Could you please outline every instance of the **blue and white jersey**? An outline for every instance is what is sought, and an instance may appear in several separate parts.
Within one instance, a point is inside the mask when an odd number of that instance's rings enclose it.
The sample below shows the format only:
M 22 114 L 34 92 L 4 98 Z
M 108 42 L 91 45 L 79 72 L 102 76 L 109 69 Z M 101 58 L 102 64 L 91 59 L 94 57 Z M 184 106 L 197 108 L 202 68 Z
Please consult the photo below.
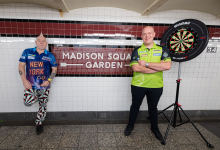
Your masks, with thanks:
M 21 62 L 27 63 L 26 64 L 26 76 L 27 80 L 31 83 L 33 89 L 48 89 L 50 88 L 50 84 L 48 87 L 44 87 L 40 86 L 44 81 L 48 80 L 48 79 L 50 75 L 50 71 L 51 67 L 56 67 L 57 65 L 56 59 L 55 58 L 53 54 L 45 49 L 44 53 L 39 54 L 36 50 L 36 47 L 34 48 L 25 49 L 22 54 L 19 60 Z

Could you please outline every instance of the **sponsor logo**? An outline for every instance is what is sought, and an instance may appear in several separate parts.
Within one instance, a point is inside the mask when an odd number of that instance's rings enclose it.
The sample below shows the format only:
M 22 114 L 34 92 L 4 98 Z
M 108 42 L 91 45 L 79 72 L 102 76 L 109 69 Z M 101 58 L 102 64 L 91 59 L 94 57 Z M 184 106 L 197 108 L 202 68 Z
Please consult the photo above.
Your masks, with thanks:
M 51 58 L 43 56 L 42 60 L 52 61 L 51 60 Z
M 178 57 L 180 58 L 173 57 L 173 59 L 181 60 L 184 59 L 189 58 L 187 56 L 185 57 Z
M 33 56 L 28 56 L 28 59 L 35 59 L 35 57 Z
M 154 53 L 153 56 L 161 56 L 161 53 Z
M 165 43 L 161 43 L 161 45 L 165 45 Z
M 139 51 L 139 53 L 143 53 L 147 52 L 147 50 L 145 51 Z
M 147 54 L 142 54 L 141 57 L 147 57 Z
M 205 35 L 201 37 L 200 36 L 200 40 L 202 40 L 206 39 L 206 36 Z
M 139 54 L 138 56 L 133 57 L 133 60 L 139 60 L 140 58 Z
M 175 25 L 174 24 L 174 28 L 175 28 L 182 25 L 189 25 L 191 23 L 189 22 L 183 22 L 179 23 Z
M 25 56 L 22 56 L 19 58 L 24 59 L 25 59 Z
M 30 56 L 34 56 L 35 57 L 37 55 L 29 54 L 27 55 Z
M 165 52 L 163 55 L 165 58 L 169 55 Z

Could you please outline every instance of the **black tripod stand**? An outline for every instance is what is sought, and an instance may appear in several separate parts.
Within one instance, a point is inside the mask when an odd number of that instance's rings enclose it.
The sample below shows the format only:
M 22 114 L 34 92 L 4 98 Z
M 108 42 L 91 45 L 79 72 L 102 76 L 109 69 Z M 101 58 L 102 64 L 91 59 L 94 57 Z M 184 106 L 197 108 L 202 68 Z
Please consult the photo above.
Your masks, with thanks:
M 182 125 L 189 122 L 193 125 L 198 132 L 204 140 L 209 148 L 214 148 L 214 146 L 213 146 L 209 143 L 208 142 L 203 136 L 194 124 L 190 119 L 185 113 L 181 106 L 178 102 L 179 90 L 180 82 L 181 78 L 180 80 L 181 64 L 181 62 L 179 62 L 178 79 L 176 81 L 177 85 L 176 94 L 176 98 L 175 103 L 172 104 L 160 112 L 159 111 L 158 115 L 162 113 L 168 121 L 169 122 L 164 138 L 164 140 L 160 143 L 164 145 L 166 144 L 166 140 L 169 130 L 171 124 L 174 128 Z M 168 118 L 164 113 L 164 111 L 165 111 L 171 107 L 173 106 L 174 106 L 174 107 L 170 120 Z M 187 118 L 189 120 L 185 122 L 182 122 L 181 114 L 180 113 L 180 109 L 183 113 Z M 177 113 L 178 113 L 180 120 L 181 123 L 177 125 L 176 123 Z

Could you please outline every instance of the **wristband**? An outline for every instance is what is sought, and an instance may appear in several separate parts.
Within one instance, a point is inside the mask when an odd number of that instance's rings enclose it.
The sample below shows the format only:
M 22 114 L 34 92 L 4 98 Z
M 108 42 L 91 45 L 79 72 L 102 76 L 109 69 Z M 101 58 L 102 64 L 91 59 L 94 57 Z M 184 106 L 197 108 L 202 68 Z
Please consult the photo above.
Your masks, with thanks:
M 50 79 L 49 77 L 48 80 L 51 84 L 52 80 L 51 77 Z

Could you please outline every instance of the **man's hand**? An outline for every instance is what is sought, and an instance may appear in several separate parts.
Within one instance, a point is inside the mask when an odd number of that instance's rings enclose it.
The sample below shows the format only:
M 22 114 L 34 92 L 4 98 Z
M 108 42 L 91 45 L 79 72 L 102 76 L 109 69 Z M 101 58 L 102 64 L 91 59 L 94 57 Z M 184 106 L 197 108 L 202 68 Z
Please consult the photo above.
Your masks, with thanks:
M 138 60 L 139 65 L 143 67 L 146 67 L 146 61 L 142 60 Z
M 26 78 L 24 81 L 23 79 L 23 84 L 25 89 L 32 89 L 32 85 L 30 83 Z
M 44 81 L 41 85 L 42 87 L 46 87 L 50 85 L 50 82 L 48 81 Z

